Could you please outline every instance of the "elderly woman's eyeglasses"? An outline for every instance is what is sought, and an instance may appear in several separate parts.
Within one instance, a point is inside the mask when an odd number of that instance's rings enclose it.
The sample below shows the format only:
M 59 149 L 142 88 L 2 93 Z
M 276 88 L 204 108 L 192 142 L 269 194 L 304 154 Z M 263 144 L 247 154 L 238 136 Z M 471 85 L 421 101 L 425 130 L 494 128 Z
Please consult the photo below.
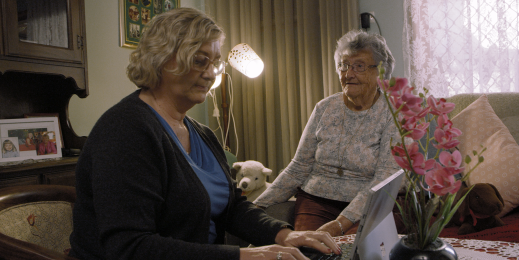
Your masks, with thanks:
M 366 65 L 363 63 L 355 63 L 351 65 L 346 63 L 339 63 L 338 66 L 338 70 L 344 72 L 348 71 L 351 68 L 354 72 L 358 73 L 366 71 L 369 68 L 375 68 L 378 66 L 376 65 Z
M 224 70 L 224 69 L 227 64 L 225 61 L 217 60 L 211 61 L 207 56 L 199 54 L 195 54 L 193 58 L 193 69 L 194 69 L 201 72 L 205 71 L 209 66 L 211 63 L 213 66 L 213 70 L 215 74 L 216 75 L 217 75 L 221 74 Z

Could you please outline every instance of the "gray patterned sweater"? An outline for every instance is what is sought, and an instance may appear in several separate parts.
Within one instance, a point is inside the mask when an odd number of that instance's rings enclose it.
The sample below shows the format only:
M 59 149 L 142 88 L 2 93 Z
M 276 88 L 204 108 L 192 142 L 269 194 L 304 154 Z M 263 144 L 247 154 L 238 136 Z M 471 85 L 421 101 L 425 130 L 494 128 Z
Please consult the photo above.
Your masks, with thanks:
M 315 196 L 351 203 L 340 213 L 354 223 L 359 220 L 367 198 L 369 188 L 377 184 L 399 169 L 390 152 L 390 140 L 393 139 L 393 145 L 400 140 L 398 133 L 384 98 L 382 95 L 370 109 L 358 112 L 353 111 L 345 107 L 341 91 L 318 102 L 311 115 L 303 133 L 295 155 L 291 162 L 264 193 L 253 202 L 258 205 L 265 207 L 286 201 L 297 192 L 298 186 L 304 191 Z M 343 172 L 342 176 L 337 173 L 340 167 Z

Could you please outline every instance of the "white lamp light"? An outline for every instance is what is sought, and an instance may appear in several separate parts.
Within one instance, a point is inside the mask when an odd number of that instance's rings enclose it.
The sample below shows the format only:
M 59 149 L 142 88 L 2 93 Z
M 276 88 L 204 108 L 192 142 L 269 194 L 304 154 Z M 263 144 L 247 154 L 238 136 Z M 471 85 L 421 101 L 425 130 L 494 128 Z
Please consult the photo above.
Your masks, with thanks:
M 228 57 L 228 61 L 232 67 L 239 71 L 243 74 L 250 78 L 254 78 L 260 75 L 264 68 L 264 64 L 261 59 L 248 44 L 244 43 L 240 43 L 233 48 L 229 53 Z
M 228 63 L 234 68 L 243 74 L 250 78 L 254 78 L 260 75 L 264 68 L 264 64 L 261 59 L 247 43 L 240 43 L 234 47 L 229 53 L 228 58 Z M 227 89 L 226 85 L 228 80 L 230 81 L 230 77 L 225 71 L 217 76 L 211 88 L 211 90 L 221 85 L 221 95 L 223 114 L 223 128 L 225 146 L 229 146 L 227 135 L 229 119 L 228 110 L 229 107 L 227 103 Z M 231 98 L 231 104 L 232 102 L 232 96 Z
M 264 68 L 264 64 L 261 59 L 250 46 L 245 43 L 240 43 L 233 48 L 229 53 L 228 57 L 228 61 L 232 67 L 236 69 L 246 76 L 250 78 L 254 78 L 260 75 Z M 211 89 L 217 88 L 222 82 L 222 78 L 225 73 L 225 69 L 224 72 L 216 77 L 215 81 L 211 87 Z
M 217 74 L 215 81 L 211 87 L 211 89 L 217 88 L 221 83 L 222 81 L 222 77 L 223 73 L 222 73 L 218 75 Z

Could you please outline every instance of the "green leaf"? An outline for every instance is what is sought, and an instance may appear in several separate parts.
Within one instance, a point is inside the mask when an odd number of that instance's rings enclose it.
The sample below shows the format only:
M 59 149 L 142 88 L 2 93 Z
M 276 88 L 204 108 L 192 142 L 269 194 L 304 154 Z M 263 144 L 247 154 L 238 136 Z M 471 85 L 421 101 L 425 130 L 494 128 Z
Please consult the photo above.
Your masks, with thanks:
M 393 77 L 392 77 L 389 82 L 389 86 L 392 87 L 396 84 L 396 79 Z
M 481 164 L 484 160 L 484 157 L 482 156 L 481 155 L 478 159 L 478 160 Z
M 471 162 L 471 159 L 469 155 L 466 155 L 465 159 L 465 163 L 468 164 Z
M 435 195 L 434 197 L 427 202 L 425 209 L 425 214 L 426 212 L 425 218 L 429 222 L 436 209 L 440 203 L 440 197 Z
M 428 233 L 427 233 L 425 241 L 423 247 L 427 246 L 428 245 L 434 241 L 439 236 L 435 234 L 439 234 L 441 232 L 440 228 L 442 223 L 443 223 L 444 219 L 442 216 L 439 216 L 434 222 L 431 226 Z
M 454 215 L 459 207 L 460 207 L 462 203 L 466 197 L 470 192 L 474 186 L 473 184 L 469 189 L 458 201 L 450 210 L 447 215 L 443 214 L 441 214 L 445 217 L 445 221 L 441 227 L 440 225 L 440 229 L 438 233 L 437 231 L 437 235 L 438 237 L 442 229 L 447 225 Z M 455 195 L 453 194 L 449 194 L 449 197 L 452 197 L 451 205 L 454 199 Z M 451 207 L 449 204 L 449 208 Z
M 443 205 L 440 210 L 440 212 L 438 215 L 437 219 L 433 225 L 437 223 L 437 227 L 436 225 L 433 233 L 431 227 L 431 232 L 430 237 L 433 241 L 438 237 L 440 233 L 448 222 L 452 216 L 450 218 L 448 217 L 450 212 L 451 207 L 454 200 L 455 196 L 454 194 L 449 194 L 445 200 Z
M 474 156 L 478 155 L 477 154 L 477 151 L 474 150 L 472 151 Z
M 380 78 L 383 79 L 383 75 L 385 74 L 385 69 L 382 65 L 382 63 L 383 65 L 382 60 L 377 67 L 378 67 Z

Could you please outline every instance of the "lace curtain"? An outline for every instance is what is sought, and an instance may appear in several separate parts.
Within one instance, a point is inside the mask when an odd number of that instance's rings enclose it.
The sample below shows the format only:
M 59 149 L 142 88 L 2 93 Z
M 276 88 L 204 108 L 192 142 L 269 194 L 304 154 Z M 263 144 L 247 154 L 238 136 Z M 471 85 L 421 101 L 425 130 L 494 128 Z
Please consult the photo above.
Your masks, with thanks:
M 519 92 L 519 0 L 404 0 L 404 20 L 403 46 L 405 69 L 405 77 L 409 78 L 411 83 L 419 88 L 426 87 L 437 97 L 447 97 L 461 93 Z
M 358 28 L 358 0 L 352 0 L 234 0 L 205 0 L 205 11 L 216 19 L 217 23 L 223 27 L 227 36 L 221 51 L 224 58 L 232 47 L 239 43 L 247 43 L 258 54 L 265 64 L 265 69 L 259 77 L 250 79 L 228 66 L 226 70 L 232 78 L 234 124 L 230 130 L 230 140 L 231 152 L 238 155 L 238 160 L 256 160 L 273 170 L 273 175 L 268 178 L 273 180 L 282 168 L 286 167 L 294 155 L 305 125 L 316 103 L 323 98 L 341 90 L 339 78 L 335 71 L 333 56 L 338 39 L 351 29 Z M 213 130 L 218 128 L 215 118 L 210 116 L 209 125 Z M 220 97 L 221 88 L 217 88 L 215 96 Z M 213 115 L 212 103 L 208 114 Z M 219 137 L 219 131 L 215 131 Z
M 66 48 L 68 47 L 67 18 L 67 0 L 61 0 L 59 1 L 18 1 L 18 5 L 27 8 L 27 41 L 42 44 Z

